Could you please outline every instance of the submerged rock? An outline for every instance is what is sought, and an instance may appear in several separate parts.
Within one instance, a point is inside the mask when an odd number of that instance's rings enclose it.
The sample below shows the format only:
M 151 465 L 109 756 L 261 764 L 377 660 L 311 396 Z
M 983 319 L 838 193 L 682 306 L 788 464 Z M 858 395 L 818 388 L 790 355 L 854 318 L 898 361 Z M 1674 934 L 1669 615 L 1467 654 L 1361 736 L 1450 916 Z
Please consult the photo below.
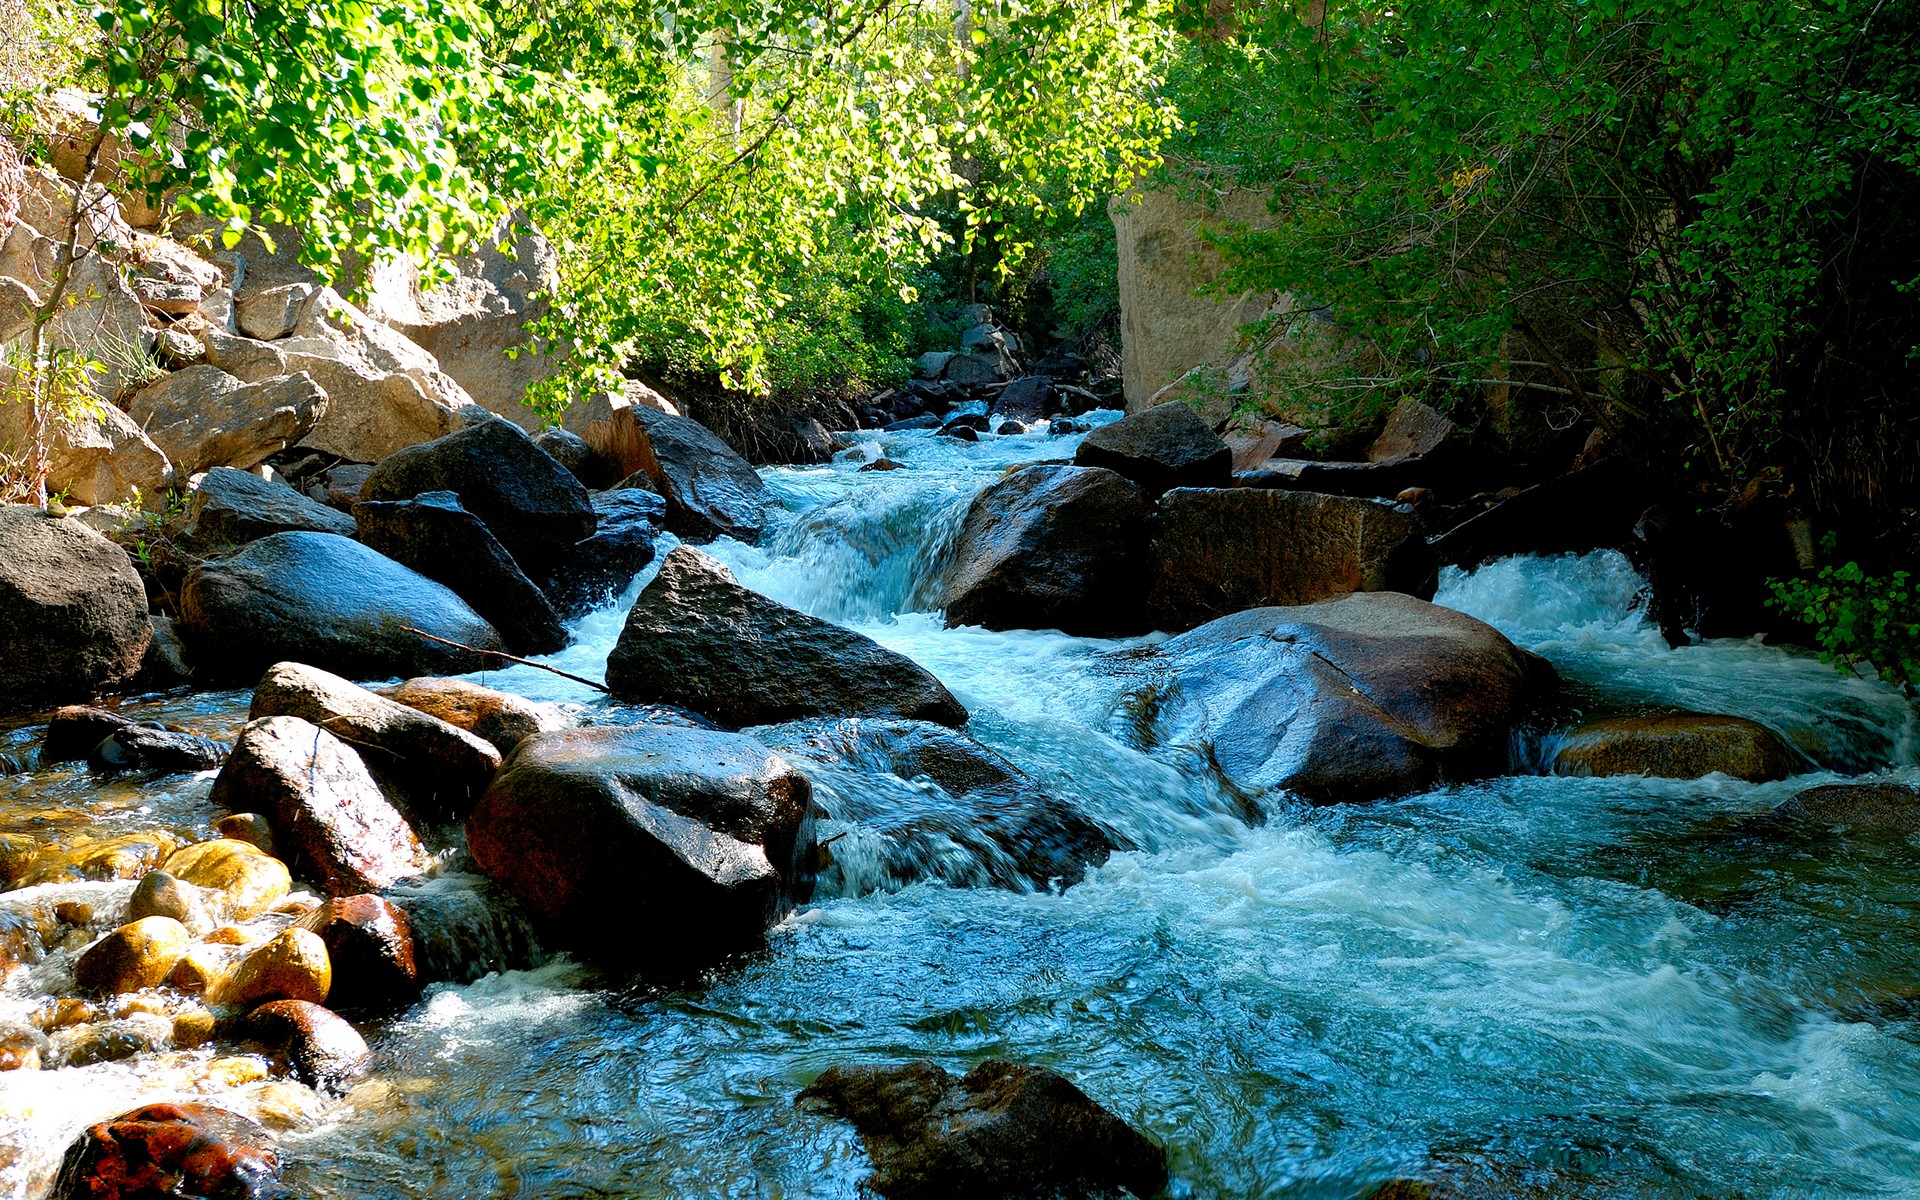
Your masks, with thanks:
M 876 1171 L 866 1185 L 890 1200 L 956 1200 L 961 1197 L 1102 1196 L 1122 1189 L 1146 1200 L 1160 1193 L 1168 1181 L 1165 1150 L 1090 1099 L 1067 1078 L 1048 1069 L 991 1058 L 957 1079 L 936 1065 L 920 1062 L 899 1066 L 830 1067 L 799 1095 L 800 1103 L 846 1118 L 858 1129 Z
M 0 712 L 86 697 L 130 681 L 139 670 L 152 633 L 145 588 L 125 551 L 77 520 L 53 517 L 32 506 L 0 505 L 0 647 Z
M 1055 628 L 1077 636 L 1108 636 L 1146 632 L 1144 610 L 1148 499 L 1138 486 L 1112 470 L 1037 464 L 1013 471 L 974 497 L 958 535 L 944 585 L 943 603 L 949 625 L 979 625 L 989 629 Z
M 1575 776 L 1642 775 L 1686 780 L 1720 772 L 1752 783 L 1784 779 L 1793 772 L 1794 754 L 1776 733 L 1755 721 L 1726 715 L 1681 713 L 1655 716 L 1605 718 L 1587 723 L 1560 737 L 1551 765 L 1555 774 Z
M 753 944 L 780 915 L 811 893 L 816 857 L 810 784 L 792 766 L 750 737 L 705 730 L 643 725 L 540 733 L 522 743 L 465 823 L 474 861 L 546 923 L 553 942 L 610 962 L 646 966 L 698 964 Z
M 903 716 L 956 726 L 965 723 L 966 711 L 936 678 L 912 661 L 855 632 L 779 604 L 739 584 L 721 563 L 689 547 L 679 547 L 668 555 L 655 579 L 642 591 L 607 662 L 607 684 L 617 699 L 684 706 L 730 726 L 766 724 L 816 715 Z
M 348 538 L 330 534 L 301 532 L 277 534 L 254 542 L 229 557 L 202 564 L 189 573 L 181 595 L 183 621 L 203 668 L 226 678 L 254 678 L 274 662 L 293 660 L 360 677 L 465 673 L 493 665 L 497 661 L 475 651 L 503 649 L 498 633 L 452 591 Z M 421 636 L 411 628 L 473 649 L 461 649 Z
M 249 721 L 214 785 L 211 800 L 232 811 L 262 811 L 272 823 L 276 842 L 332 896 L 371 892 L 429 869 L 429 861 L 412 828 L 358 756 L 346 743 L 313 723 L 293 716 L 273 716 Z
M 1553 679 L 1551 668 L 1475 618 L 1400 594 L 1381 591 L 1303 606 L 1259 608 L 1224 617 L 1159 645 L 1115 658 L 1116 665 L 1143 669 L 1149 680 L 1127 702 L 1133 739 L 1146 748 L 1169 745 L 1202 751 L 1228 785 L 1243 792 L 1284 789 L 1318 803 L 1368 800 L 1420 791 L 1442 778 L 1470 777 L 1506 768 L 1512 724 Z
M 1779 819 L 1851 833 L 1905 835 L 1920 832 L 1920 788 L 1909 784 L 1881 782 L 1851 782 L 1819 786 L 1798 793 L 1772 810 L 1772 816 Z
M 275 1184 L 281 1165 L 271 1137 L 256 1122 L 206 1104 L 151 1104 L 88 1128 L 66 1152 L 54 1191 L 55 1200 L 148 1200 L 152 1197 L 203 1197 L 207 1200 L 280 1200 L 284 1195 Z
M 277 1061 L 302 1082 L 320 1090 L 338 1090 L 364 1071 L 372 1059 L 371 1052 L 363 1037 L 346 1020 L 319 1004 L 301 1000 L 289 999 L 268 1002 L 253 1010 L 246 1022 L 247 1035 L 268 1049 Z
M 1154 406 L 1092 431 L 1083 440 L 1074 458 L 1077 466 L 1109 468 L 1133 480 L 1154 496 L 1176 487 L 1225 487 L 1231 482 L 1232 454 L 1227 444 L 1200 415 L 1184 403 L 1177 401 Z

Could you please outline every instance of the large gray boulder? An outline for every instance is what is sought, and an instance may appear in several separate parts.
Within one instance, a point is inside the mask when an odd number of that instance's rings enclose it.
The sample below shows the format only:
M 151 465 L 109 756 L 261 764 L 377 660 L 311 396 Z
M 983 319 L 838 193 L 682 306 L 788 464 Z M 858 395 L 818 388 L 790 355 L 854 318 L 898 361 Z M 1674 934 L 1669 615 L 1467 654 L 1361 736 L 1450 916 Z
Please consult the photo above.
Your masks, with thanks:
M 1162 495 L 1154 523 L 1147 616 L 1152 628 L 1181 632 L 1233 612 L 1265 606 L 1306 604 L 1359 591 L 1395 591 L 1432 596 L 1436 577 L 1432 558 L 1416 519 L 1394 507 L 1371 500 L 1311 493 L 1251 489 L 1177 488 Z
M 483 521 L 523 570 L 530 574 L 563 556 L 572 545 L 594 534 L 596 517 L 586 489 L 564 466 L 538 447 L 526 433 L 503 419 L 484 419 L 457 432 L 401 450 L 381 460 L 359 490 L 360 501 L 403 501 L 427 492 L 456 492 L 463 507 Z
M 129 681 L 137 673 L 152 635 L 144 587 L 126 552 L 77 520 L 52 517 L 34 506 L 0 505 L 0 712 L 82 698 Z
M 667 528 L 685 539 L 702 541 L 724 536 L 750 543 L 758 541 L 766 523 L 766 509 L 774 502 L 759 475 L 746 460 L 697 421 L 639 406 L 628 408 L 638 439 L 636 449 L 642 467 L 624 487 L 645 485 L 665 498 Z
M 197 654 L 199 670 L 228 678 L 254 679 L 272 663 L 291 660 L 362 678 L 428 674 L 463 674 L 498 662 L 479 651 L 503 649 L 498 633 L 453 592 L 347 537 L 322 533 L 280 533 L 253 542 L 232 555 L 194 567 L 181 591 L 182 623 Z M 453 647 L 410 630 L 460 644 Z
M 957 726 L 966 721 L 966 711 L 936 678 L 914 662 L 853 631 L 787 607 L 740 585 L 722 564 L 684 545 L 668 554 L 655 578 L 641 593 L 607 662 L 607 685 L 618 699 L 677 705 L 731 726 L 769 724 L 811 716 L 901 716 Z
M 1154 496 L 1176 487 L 1224 487 L 1231 481 L 1232 451 L 1211 425 L 1188 405 L 1177 401 L 1149 408 L 1092 431 L 1083 440 L 1074 460 L 1080 466 L 1108 468 L 1134 480 Z
M 1016 470 L 983 490 L 971 503 L 958 536 L 945 580 L 942 604 L 950 625 L 978 625 L 989 629 L 1054 628 L 1079 636 L 1108 636 L 1144 632 L 1148 498 L 1138 485 L 1108 469 L 1036 464 Z
M 1285 790 L 1317 803 L 1369 800 L 1421 791 L 1441 779 L 1467 778 L 1507 768 L 1511 728 L 1553 679 L 1551 668 L 1475 618 L 1398 593 L 1377 592 L 1301 606 L 1257 608 L 1230 615 L 1115 662 L 1116 669 L 1143 669 L 1147 679 L 1129 700 L 1134 737 L 1144 748 L 1177 747 L 1201 752 L 1230 786 L 1244 793 Z
M 708 730 L 642 725 L 538 733 L 520 744 L 465 824 L 474 861 L 545 923 L 550 941 L 604 961 L 637 966 L 676 967 L 709 961 L 755 943 L 780 916 L 811 893 L 816 855 L 811 785 L 792 766 L 752 738 Z
M 273 376 L 251 385 L 211 365 L 199 364 L 175 371 L 134 394 L 127 411 L 169 459 L 180 481 L 213 467 L 250 468 L 305 437 L 327 410 L 328 395 L 305 373 Z

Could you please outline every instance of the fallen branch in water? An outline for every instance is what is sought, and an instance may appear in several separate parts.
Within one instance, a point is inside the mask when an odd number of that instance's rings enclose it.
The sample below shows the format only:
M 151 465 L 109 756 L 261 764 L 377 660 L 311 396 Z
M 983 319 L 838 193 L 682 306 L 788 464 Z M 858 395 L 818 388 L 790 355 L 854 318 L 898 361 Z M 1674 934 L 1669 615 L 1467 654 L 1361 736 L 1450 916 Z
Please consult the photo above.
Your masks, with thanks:
M 430 634 L 411 626 L 402 626 L 403 630 L 429 640 L 471 653 L 490 656 L 546 671 L 610 695 L 610 689 L 603 684 L 549 665 L 540 663 L 501 651 L 473 647 L 448 639 Z

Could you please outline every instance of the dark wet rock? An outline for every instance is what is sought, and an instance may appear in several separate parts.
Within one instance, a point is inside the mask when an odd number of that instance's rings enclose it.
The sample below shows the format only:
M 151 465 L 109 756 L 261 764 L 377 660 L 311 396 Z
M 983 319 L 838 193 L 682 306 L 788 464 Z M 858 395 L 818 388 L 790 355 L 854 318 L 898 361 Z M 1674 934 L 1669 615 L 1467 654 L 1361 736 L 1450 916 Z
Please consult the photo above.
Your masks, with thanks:
M 269 1050 L 275 1060 L 299 1080 L 317 1089 L 338 1091 L 366 1070 L 372 1056 L 365 1039 L 347 1021 L 320 1004 L 299 1000 L 278 1000 L 259 1005 L 246 1019 L 247 1036 Z
M 1147 1200 L 1167 1186 L 1166 1152 L 1080 1091 L 1069 1079 L 1049 1069 L 989 1058 L 958 1079 L 932 1063 L 829 1068 L 799 1095 L 801 1104 L 846 1118 L 858 1129 L 876 1171 L 866 1185 L 889 1200 L 958 1200 L 962 1197 L 1097 1196 L 1124 1190 Z
M 249 718 L 296 717 L 320 727 L 352 746 L 362 760 L 384 773 L 404 790 L 416 810 L 436 817 L 459 819 L 490 783 L 500 764 L 500 753 L 493 745 L 470 732 L 416 708 L 385 697 L 318 668 L 290 662 L 277 664 L 268 670 L 255 689 Z
M 1793 772 L 1796 757 L 1781 738 L 1766 726 L 1744 718 L 1713 714 L 1681 713 L 1668 715 L 1606 718 L 1589 722 L 1559 737 L 1551 765 L 1555 774 L 1579 776 L 1643 775 L 1687 780 L 1720 772 L 1752 783 L 1784 779 Z
M 882 426 L 883 432 L 900 432 L 929 429 L 934 429 L 943 431 L 941 417 L 931 413 L 920 413 L 916 415 L 889 422 Z
M 191 683 L 194 667 L 192 655 L 173 618 L 153 613 L 149 618 L 154 635 L 143 658 L 142 667 L 132 686 L 140 691 L 162 691 Z
M 40 756 L 41 764 L 84 760 L 100 742 L 118 730 L 136 724 L 131 719 L 109 710 L 82 705 L 68 705 L 55 710 L 50 717 Z
M 750 463 L 695 420 L 636 406 L 633 412 L 639 434 L 640 472 L 649 488 L 664 497 L 667 507 L 667 528 L 685 539 L 704 540 L 725 536 L 749 543 L 757 541 L 766 524 L 766 510 L 774 501 Z
M 141 770 L 169 773 L 195 772 L 219 768 L 229 750 L 225 744 L 201 736 L 152 728 L 137 724 L 128 724 L 117 729 L 97 744 L 88 755 L 89 767 L 98 772 Z
M 1229 786 L 1247 794 L 1282 788 L 1317 803 L 1369 800 L 1425 790 L 1437 780 L 1474 777 L 1506 768 L 1512 726 L 1553 681 L 1552 669 L 1477 619 L 1403 595 L 1367 592 L 1305 606 L 1259 608 L 1224 617 L 1149 649 L 1115 656 L 1115 666 L 1143 669 L 1148 681 L 1123 705 L 1130 737 L 1145 748 L 1172 747 L 1200 751 Z
M 1054 392 L 1053 381 L 1045 375 L 1030 375 L 1011 380 L 1000 392 L 993 405 L 994 412 L 998 415 L 1015 420 L 1025 422 L 1043 419 L 1059 409 Z
M 851 862 L 852 848 L 833 859 L 845 892 L 938 878 L 952 886 L 986 885 L 1017 889 L 1072 886 L 1126 844 L 1066 802 L 1045 794 L 1036 782 L 999 755 L 966 735 L 928 722 L 888 718 L 813 719 L 752 730 L 753 735 L 795 762 L 806 764 L 821 786 L 832 791 L 831 813 L 836 820 L 880 839 L 877 862 Z M 883 786 L 882 774 L 900 782 L 898 787 Z
M 1799 824 L 1851 833 L 1907 835 L 1920 831 L 1920 788 L 1909 784 L 1881 782 L 1851 782 L 1825 785 L 1803 790 L 1771 811 L 1774 818 Z
M 1625 548 L 1635 544 L 1634 527 L 1656 498 L 1649 482 L 1625 459 L 1610 459 L 1516 493 L 1463 522 L 1433 540 L 1432 547 L 1438 562 L 1472 568 L 1491 560 L 1522 553 L 1582 553 L 1605 548 Z
M 941 426 L 939 431 L 944 434 L 951 434 L 960 429 L 966 429 L 979 433 L 987 432 L 989 428 L 989 419 L 985 413 L 977 412 L 964 412 L 954 416 Z
M 333 972 L 329 1001 L 337 1009 L 382 1008 L 411 1002 L 420 993 L 421 983 L 415 959 L 411 922 L 404 911 L 380 895 L 366 894 L 333 898 L 297 920 L 295 925 L 318 935 L 326 947 Z
M 274 534 L 301 531 L 351 536 L 356 532 L 352 518 L 324 504 L 317 503 L 285 483 L 267 480 L 251 472 L 218 466 L 204 475 L 194 490 L 173 539 L 180 548 L 197 557 L 210 557 Z
M 399 885 L 382 894 L 408 917 L 418 981 L 423 985 L 438 982 L 468 984 L 490 973 L 529 968 L 541 960 L 532 921 L 522 905 L 502 887 L 483 877 L 441 874 L 431 881 Z
M 463 679 L 424 677 L 409 680 L 379 693 L 389 699 L 468 732 L 490 744 L 503 756 L 532 734 L 562 725 L 557 713 L 511 693 L 497 691 Z
M 1056 628 L 1078 636 L 1109 636 L 1145 632 L 1144 591 L 1149 500 L 1140 487 L 1115 472 L 1094 468 L 1034 464 L 1012 472 L 975 496 L 959 533 L 945 581 L 942 601 L 949 625 L 979 625 L 989 629 Z
M 670 552 L 655 579 L 642 592 L 607 663 L 607 684 L 616 699 L 683 706 L 731 726 L 766 724 L 818 715 L 904 716 L 957 726 L 966 720 L 965 710 L 938 680 L 911 660 L 845 628 L 791 609 L 740 585 L 719 562 L 686 546 Z
M 595 515 L 586 490 L 576 477 L 512 423 L 502 420 L 482 420 L 454 433 L 400 450 L 379 462 L 360 490 L 359 502 L 407 500 L 426 492 L 456 492 L 463 507 L 482 521 L 525 573 L 536 575 L 568 547 L 592 535 Z
M 475 862 L 545 922 L 553 942 L 605 961 L 648 967 L 703 962 L 756 943 L 769 926 L 812 891 L 816 858 L 810 783 L 788 763 L 751 738 L 703 730 L 650 726 L 582 729 L 539 734 L 521 744 L 467 821 L 468 844 Z M 662 919 L 635 920 L 635 914 L 659 914 Z
M 965 442 L 977 442 L 979 438 L 979 432 L 970 425 L 955 421 L 942 426 L 937 432 L 942 436 Z
M 1437 579 L 1418 521 L 1392 507 L 1368 500 L 1310 493 L 1231 489 L 1179 488 L 1162 495 L 1154 523 L 1147 616 L 1152 628 L 1181 632 L 1233 612 L 1266 606 L 1306 604 L 1358 591 L 1398 591 L 1431 597 Z
M 666 501 L 656 493 L 640 488 L 620 488 L 596 493 L 592 500 L 597 522 L 593 535 L 569 548 L 538 581 L 555 607 L 568 620 L 608 603 L 623 592 L 637 574 L 654 560 L 654 544 L 666 522 Z
M 0 505 L 0 648 L 0 713 L 84 697 L 122 685 L 137 674 L 152 635 L 145 588 L 125 551 L 76 519 L 53 517 L 29 505 Z
M 1137 482 L 1153 496 L 1177 487 L 1225 487 L 1231 480 L 1231 450 L 1204 418 L 1185 404 L 1177 401 L 1152 407 L 1091 431 L 1082 442 L 1075 456 L 1076 465 L 1114 470 Z
M 311 722 L 290 716 L 272 716 L 248 722 L 214 785 L 211 800 L 228 810 L 263 812 L 271 821 L 277 845 L 330 895 L 348 895 L 377 890 L 403 878 L 423 873 L 429 865 L 424 849 L 386 791 L 348 744 Z
M 499 632 L 510 651 L 522 655 L 552 653 L 566 646 L 569 637 L 552 605 L 480 518 L 463 507 L 455 492 L 424 492 L 410 499 L 394 501 L 362 500 L 352 512 L 362 543 L 454 591 Z
M 584 438 L 566 429 L 555 428 L 543 431 L 533 438 L 534 443 L 563 466 L 588 488 L 603 486 L 609 481 L 609 464 L 593 450 Z
M 182 923 L 169 917 L 153 916 L 130 921 L 89 946 L 74 963 L 74 981 L 82 991 L 97 995 L 111 995 L 160 986 L 192 942 L 192 935 Z
M 892 471 L 906 469 L 905 464 L 886 458 L 881 458 L 862 465 L 858 470 L 862 472 L 871 472 Z
M 149 1105 L 87 1128 L 66 1152 L 54 1191 L 55 1200 L 152 1200 L 159 1197 L 203 1198 L 207 1200 L 289 1200 L 276 1183 L 281 1166 L 272 1138 L 259 1124 L 238 1115 L 206 1105 L 166 1103 Z
M 204 670 L 225 678 L 253 678 L 274 662 L 294 660 L 361 677 L 465 673 L 497 664 L 497 660 L 473 651 L 503 649 L 498 633 L 451 590 L 350 539 L 332 534 L 287 532 L 256 541 L 228 557 L 205 563 L 189 573 L 181 597 L 183 622 Z M 458 649 L 408 631 L 409 627 L 473 649 Z

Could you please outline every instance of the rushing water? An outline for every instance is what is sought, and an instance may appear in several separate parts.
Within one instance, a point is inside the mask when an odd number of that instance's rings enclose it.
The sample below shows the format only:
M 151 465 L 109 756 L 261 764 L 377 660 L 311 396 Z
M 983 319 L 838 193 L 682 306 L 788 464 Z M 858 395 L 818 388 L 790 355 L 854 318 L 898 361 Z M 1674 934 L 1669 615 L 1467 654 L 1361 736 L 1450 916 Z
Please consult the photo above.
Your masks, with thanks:
M 1170 1148 L 1174 1196 L 1348 1198 L 1397 1176 L 1451 1177 L 1497 1196 L 1686 1197 L 1910 1196 L 1920 1194 L 1920 849 L 1907 842 L 1793 841 L 1742 823 L 1830 772 L 1915 771 L 1914 711 L 1889 688 L 1839 675 L 1808 656 L 1741 641 L 1669 649 L 1636 608 L 1641 581 L 1620 555 L 1515 559 L 1444 577 L 1438 601 L 1478 615 L 1554 663 L 1567 681 L 1561 716 L 1657 705 L 1747 715 L 1773 726 L 1805 755 L 1805 774 L 1780 784 L 1511 776 L 1384 804 L 1313 809 L 1272 801 L 1258 825 L 1183 763 L 1135 754 L 1106 733 L 1120 686 L 1098 657 L 1121 642 L 943 627 L 927 591 L 969 497 L 1011 463 L 1070 454 L 1073 441 L 1036 434 L 964 444 L 920 434 L 885 435 L 832 466 L 766 472 L 786 511 L 763 547 L 710 546 L 750 587 L 866 633 L 932 669 L 974 713 L 968 731 L 1134 844 L 1065 893 L 915 885 L 824 896 L 774 931 L 767 950 L 713 972 L 700 988 L 661 992 L 605 980 L 564 959 L 434 991 L 370 1033 L 377 1069 L 344 1099 L 224 1084 L 201 1052 L 0 1078 L 0 1121 L 12 1126 L 15 1189 L 80 1126 L 141 1099 L 196 1088 L 285 1126 L 289 1183 L 310 1198 L 856 1197 L 865 1159 L 848 1126 L 794 1109 L 793 1094 L 830 1063 L 928 1058 L 956 1068 L 995 1054 L 1051 1065 Z M 83 772 L 61 769 L 0 778 L 0 830 L 206 824 L 205 777 L 108 795 L 115 811 L 100 817 Z M 584 621 L 555 665 L 597 675 L 632 593 Z M 482 679 L 542 699 L 586 706 L 593 694 L 548 674 L 518 667 Z M 175 708 L 216 734 L 239 718 L 243 695 Z M 10 1004 L 27 1006 L 61 966 L 54 960 L 12 978 Z M 857 472 L 880 449 L 909 470 Z

